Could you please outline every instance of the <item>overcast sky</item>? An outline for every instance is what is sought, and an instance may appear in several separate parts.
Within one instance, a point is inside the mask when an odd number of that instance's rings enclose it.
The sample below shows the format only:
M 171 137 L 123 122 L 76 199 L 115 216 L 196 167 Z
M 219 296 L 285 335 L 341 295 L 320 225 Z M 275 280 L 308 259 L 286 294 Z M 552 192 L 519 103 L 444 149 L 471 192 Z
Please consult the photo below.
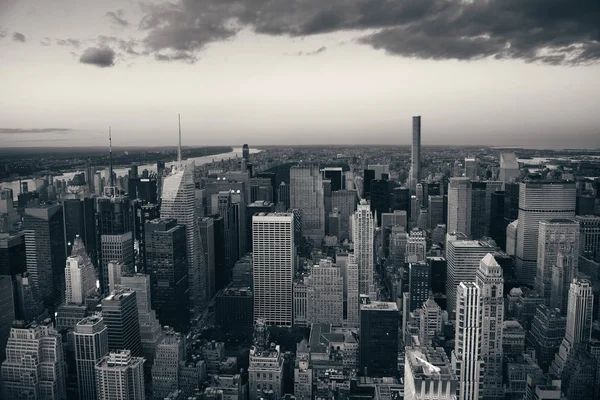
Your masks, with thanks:
M 425 144 L 540 145 L 600 148 L 600 1 L 596 0 L 476 0 L 469 2 L 450 0 L 189 0 L 168 2 L 113 0 L 0 0 L 0 146 L 105 145 L 108 125 L 113 125 L 113 145 L 175 145 L 177 140 L 177 113 L 182 113 L 183 145 L 252 144 L 409 144 L 412 115 L 422 115 L 422 137 Z

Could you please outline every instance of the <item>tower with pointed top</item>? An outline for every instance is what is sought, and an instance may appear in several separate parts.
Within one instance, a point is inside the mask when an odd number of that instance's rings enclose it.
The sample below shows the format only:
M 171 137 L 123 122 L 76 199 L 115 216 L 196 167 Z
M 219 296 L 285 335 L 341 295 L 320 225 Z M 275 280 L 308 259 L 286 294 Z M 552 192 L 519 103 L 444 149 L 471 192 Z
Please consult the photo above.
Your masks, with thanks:
M 185 226 L 186 230 L 189 288 L 190 312 L 193 317 L 198 317 L 204 310 L 208 303 L 207 278 L 203 249 L 198 222 L 198 215 L 196 205 L 194 175 L 194 164 L 183 165 L 181 158 L 181 125 L 179 116 L 179 133 L 178 162 L 169 175 L 164 178 L 162 185 L 162 199 L 160 215 L 161 219 L 176 219 L 178 223 Z
M 71 254 L 66 261 L 65 275 L 66 287 L 66 304 L 84 304 L 86 296 L 96 290 L 96 277 L 94 267 L 80 237 L 76 236 Z

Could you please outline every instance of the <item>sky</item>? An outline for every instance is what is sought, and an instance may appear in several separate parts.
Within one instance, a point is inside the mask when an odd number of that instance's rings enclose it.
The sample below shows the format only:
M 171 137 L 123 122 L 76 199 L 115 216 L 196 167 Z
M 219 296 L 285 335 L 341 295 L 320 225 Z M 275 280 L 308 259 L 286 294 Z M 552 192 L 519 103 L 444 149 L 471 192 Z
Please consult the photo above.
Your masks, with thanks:
M 181 113 L 183 145 L 355 144 L 410 144 L 413 115 L 422 115 L 422 144 L 451 145 L 529 145 L 600 148 L 600 2 L 593 0 L 173 0 L 169 2 L 153 0 L 0 0 L 0 146 L 24 146 L 107 145 L 108 125 L 112 126 L 114 146 L 177 144 L 177 113 Z

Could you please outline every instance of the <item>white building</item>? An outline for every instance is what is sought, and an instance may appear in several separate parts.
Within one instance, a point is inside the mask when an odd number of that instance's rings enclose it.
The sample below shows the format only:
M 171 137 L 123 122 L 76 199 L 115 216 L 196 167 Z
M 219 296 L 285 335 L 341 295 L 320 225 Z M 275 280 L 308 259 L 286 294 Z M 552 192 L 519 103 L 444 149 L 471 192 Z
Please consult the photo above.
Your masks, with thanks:
M 419 338 L 422 346 L 430 346 L 435 335 L 442 330 L 442 311 L 438 304 L 431 298 L 422 305 L 419 317 L 420 318 L 419 325 Z
M 358 265 L 358 271 L 359 277 L 358 286 L 359 294 L 363 294 L 370 295 L 374 290 L 373 282 L 374 266 L 374 225 L 373 216 L 370 209 L 370 206 L 367 201 L 363 199 L 358 206 L 357 211 L 354 213 L 352 222 L 354 253 L 355 259 Z
M 514 153 L 504 152 L 500 154 L 500 163 L 499 180 L 505 183 L 510 183 L 514 181 L 519 177 L 519 166 L 518 161 Z
M 448 187 L 448 214 L 447 233 L 458 232 L 464 233 L 467 237 L 471 237 L 471 208 L 472 204 L 471 193 L 471 183 L 469 178 L 451 178 Z
M 404 400 L 455 400 L 458 386 L 458 379 L 447 356 L 442 348 L 422 347 L 406 347 L 404 375 Z
M 252 221 L 254 300 L 254 319 L 264 319 L 268 325 L 291 326 L 293 322 L 292 304 L 293 300 L 292 284 L 293 280 L 295 259 L 294 234 L 294 218 L 292 213 L 260 213 L 253 216 Z
M 417 229 L 413 229 L 409 234 L 407 239 L 405 256 L 408 262 L 424 262 L 426 257 L 426 239 L 425 232 Z
M 157 400 L 162 400 L 171 392 L 179 388 L 179 367 L 180 363 L 185 361 L 185 343 L 184 339 L 180 334 L 171 330 L 166 332 L 157 346 L 155 359 L 152 368 L 152 380 L 153 398 Z
M 117 352 L 111 352 L 96 364 L 97 400 L 145 400 L 145 395 L 144 376 L 143 369 L 144 359 L 140 357 L 132 357 L 129 350 L 124 350 Z
M 250 351 L 250 357 L 248 373 L 249 375 L 249 396 L 250 400 L 256 400 L 266 396 L 272 396 L 276 399 L 280 399 L 283 395 L 283 359 L 279 345 L 276 345 L 264 350 L 259 347 L 253 347 Z
M 347 303 L 347 318 L 344 325 L 351 328 L 358 328 L 360 324 L 360 320 L 359 315 L 360 311 L 359 302 L 359 275 L 358 264 L 353 254 L 348 255 L 348 261 L 346 267 L 346 281 Z
M 307 286 L 307 322 L 310 326 L 314 323 L 328 323 L 334 325 L 341 326 L 343 322 L 343 279 L 340 268 L 332 263 L 330 260 L 321 260 L 318 265 L 312 267 L 310 275 L 305 278 L 304 282 Z
M 86 252 L 81 238 L 77 235 L 74 241 L 71 256 L 67 257 L 65 271 L 66 293 L 66 304 L 84 304 L 87 295 L 94 292 L 96 288 L 96 277 L 94 267 L 89 257 Z

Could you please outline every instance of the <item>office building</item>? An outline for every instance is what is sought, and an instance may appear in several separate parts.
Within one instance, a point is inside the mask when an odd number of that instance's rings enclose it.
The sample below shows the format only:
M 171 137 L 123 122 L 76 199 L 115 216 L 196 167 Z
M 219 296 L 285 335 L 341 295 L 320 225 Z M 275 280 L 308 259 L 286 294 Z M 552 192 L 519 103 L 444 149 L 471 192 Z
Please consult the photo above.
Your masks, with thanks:
M 23 224 L 25 235 L 25 240 L 27 271 L 33 284 L 37 287 L 45 306 L 51 308 L 58 306 L 62 302 L 65 291 L 64 260 L 66 259 L 66 246 L 64 234 L 63 211 L 61 205 L 41 205 L 37 207 L 28 207 L 24 209 Z
M 302 163 L 294 166 L 290 170 L 290 207 L 293 209 L 298 209 L 302 211 L 302 225 L 303 235 L 313 240 L 318 246 L 325 235 L 325 220 L 324 195 L 322 177 L 318 164 Z
M 447 262 L 445 258 L 441 257 L 427 257 L 427 262 L 430 266 L 431 282 L 431 289 L 434 294 L 445 294 L 446 289 L 447 273 Z
M 376 216 L 378 221 L 381 223 L 382 219 L 382 213 L 386 213 L 390 211 L 391 207 L 391 194 L 394 186 L 394 182 L 387 179 L 371 180 L 370 193 L 370 204 L 372 213 Z
M 452 353 L 452 365 L 459 381 L 458 400 L 477 400 L 481 398 L 482 383 L 483 361 L 481 352 L 482 344 L 482 298 L 479 286 L 472 282 L 460 282 L 457 289 L 456 312 L 456 323 L 455 348 Z
M 63 211 L 65 240 L 67 247 L 66 254 L 70 254 L 76 237 L 79 236 L 83 243 L 88 254 L 93 261 L 96 260 L 96 244 L 95 209 L 94 199 L 89 197 L 81 199 L 67 199 L 63 200 Z
M 354 214 L 352 220 L 352 227 L 353 231 L 352 238 L 354 245 L 354 255 L 358 265 L 359 281 L 359 294 L 371 294 L 374 290 L 373 284 L 374 264 L 374 232 L 375 228 L 372 215 L 369 204 L 366 200 L 361 200 L 356 212 Z
M 428 228 L 432 230 L 439 224 L 444 224 L 444 197 L 438 195 L 434 196 L 430 195 L 428 198 Z
M 207 305 L 207 281 L 208 275 L 204 261 L 204 254 L 198 221 L 198 211 L 195 205 L 195 194 L 194 171 L 193 165 L 182 166 L 180 161 L 178 166 L 162 181 L 162 199 L 160 215 L 162 219 L 176 219 L 178 224 L 185 226 L 186 232 L 186 244 L 187 268 L 189 287 L 189 302 L 190 312 L 193 318 L 197 318 Z
M 145 386 L 143 369 L 144 359 L 140 357 L 134 357 L 129 350 L 122 350 L 115 352 L 111 352 L 97 363 L 95 368 L 97 385 L 97 400 L 145 400 Z
M 479 165 L 477 158 L 473 157 L 468 157 L 464 159 L 464 163 L 465 177 L 472 180 L 476 179 L 478 177 L 478 173 Z
M 290 186 L 283 181 L 282 181 L 277 190 L 277 193 L 278 207 L 280 203 L 281 204 L 284 212 L 289 210 L 291 202 L 290 201 Z
M 410 174 L 409 178 L 410 186 L 411 191 L 415 192 L 416 188 L 416 184 L 420 182 L 421 176 L 421 116 L 413 116 L 412 121 L 413 130 L 412 131 L 411 163 Z
M 425 302 L 423 303 L 419 317 L 419 339 L 422 346 L 431 346 L 435 336 L 442 331 L 442 311 L 439 305 L 431 297 Z
M 49 316 L 48 311 L 44 306 L 40 296 L 37 290 L 37 286 L 32 283 L 28 272 L 16 276 L 14 284 L 15 286 L 15 317 L 17 320 L 21 320 L 29 322 L 36 321 L 41 321 Z
M 25 323 L 17 320 L 11 329 L 6 348 L 6 359 L 1 366 L 2 388 L 2 399 L 29 399 L 62 400 L 66 398 L 66 392 L 65 373 L 66 367 L 63 356 L 63 348 L 61 336 L 52 326 L 52 322 L 48 319 L 41 323 Z
M 241 259 L 237 261 L 234 267 L 232 275 L 232 286 L 234 287 L 241 288 L 246 287 L 252 289 L 254 286 L 253 279 L 252 256 L 251 254 L 241 258 Z
M 205 264 L 207 271 L 207 301 L 212 300 L 216 293 L 215 246 L 215 240 L 214 219 L 210 217 L 203 217 L 199 219 L 200 234 L 202 241 L 202 246 L 204 253 Z
M 452 400 L 456 399 L 456 393 L 458 389 L 458 380 L 449 360 L 442 348 L 422 347 L 406 347 L 405 352 L 404 383 L 404 400 Z
M 538 242 L 540 221 L 552 219 L 571 219 L 575 217 L 576 188 L 574 182 L 558 181 L 529 181 L 520 183 L 519 194 L 519 206 L 516 257 L 516 270 L 517 280 L 523 284 L 534 285 L 537 272 Z
M 398 371 L 398 344 L 399 311 L 396 303 L 388 302 L 369 301 L 367 296 L 366 301 L 360 304 L 360 331 L 361 335 L 359 345 L 359 371 L 366 376 L 372 377 L 395 376 Z
M 470 236 L 475 239 L 480 239 L 489 234 L 486 231 L 486 225 L 489 226 L 489 222 L 486 216 L 486 188 L 487 186 L 485 182 L 470 182 L 471 190 L 471 207 L 470 224 L 471 224 L 470 231 Z
M 323 174 L 323 178 L 331 181 L 331 188 L 332 192 L 341 190 L 345 189 L 344 181 L 345 181 L 342 167 L 326 167 L 322 169 Z
M 409 296 L 408 311 L 411 312 L 418 308 L 421 308 L 423 304 L 430 298 L 430 280 L 431 278 L 429 265 L 424 260 L 419 262 L 413 262 L 409 263 L 409 281 L 408 285 L 409 291 Z
M 317 323 L 329 324 L 341 326 L 343 322 L 343 277 L 340 267 L 336 266 L 329 260 L 322 260 L 316 265 L 311 268 L 310 275 L 304 278 L 304 283 L 307 287 L 307 323 L 310 325 Z
M 0 275 L 8 275 L 13 277 L 23 273 L 27 270 L 27 264 L 25 240 L 25 233 L 21 231 L 22 232 L 8 233 L 0 233 Z
M 514 153 L 502 152 L 500 155 L 500 163 L 499 180 L 503 182 L 504 184 L 514 182 L 519 176 L 519 164 L 517 159 Z
M 476 274 L 476 283 L 479 289 L 481 312 L 481 356 L 485 366 L 482 378 L 484 399 L 492 399 L 503 400 L 504 394 L 502 383 L 503 339 L 504 301 L 503 288 L 504 284 L 502 268 L 489 252 L 481 261 Z
M 405 262 L 406 258 L 406 254 L 408 239 L 409 235 L 408 234 L 403 226 L 396 225 L 391 227 L 389 235 L 388 254 L 388 259 L 390 263 L 398 268 L 403 266 Z
M 345 280 L 346 310 L 347 308 L 345 325 L 352 328 L 357 328 L 360 324 L 360 315 L 359 298 L 360 294 L 359 289 L 359 271 L 355 256 L 349 253 L 345 267 L 346 271 L 345 276 Z M 338 263 L 340 263 L 340 258 L 338 255 Z
M 446 254 L 447 266 L 446 294 L 447 298 L 447 309 L 450 313 L 454 311 L 456 307 L 456 289 L 460 282 L 474 282 L 480 262 L 488 253 L 494 252 L 495 248 L 488 243 L 471 240 L 456 240 L 450 235 L 448 235 Z
M 189 325 L 190 316 L 188 271 L 187 266 L 188 259 L 187 254 L 188 245 L 187 240 L 187 231 L 185 227 L 177 224 L 177 220 L 169 219 L 154 219 L 145 225 L 147 273 L 150 275 L 152 308 L 154 309 L 161 324 L 173 327 L 179 331 L 185 331 Z
M 471 181 L 467 178 L 451 178 L 448 187 L 448 215 L 447 232 L 460 232 L 464 234 L 468 237 L 471 237 L 471 208 L 472 204 L 471 185 Z
M 574 218 L 580 224 L 580 254 L 586 256 L 594 256 L 600 254 L 600 216 L 590 215 L 578 215 Z
M 143 204 L 158 204 L 158 180 L 156 176 L 137 177 L 139 176 L 132 177 L 130 176 L 128 180 L 128 196 L 132 199 L 137 199 L 141 200 Z
M 332 192 L 332 209 L 337 209 L 340 214 L 341 233 L 339 239 L 340 243 L 350 238 L 350 220 L 357 207 L 357 200 L 358 198 L 356 190 L 341 190 Z
M 134 207 L 135 214 L 134 221 L 134 237 L 137 241 L 138 249 L 138 272 L 148 273 L 146 269 L 146 246 L 145 242 L 146 238 L 145 233 L 145 227 L 146 223 L 159 217 L 160 213 L 159 204 L 145 204 L 138 207 Z M 139 205 L 140 201 L 136 204 Z
M 383 228 L 396 225 L 402 226 L 406 229 L 408 226 L 408 217 L 406 211 L 402 210 L 395 210 L 390 213 L 381 213 L 381 227 Z
M 562 265 L 560 271 L 560 276 L 557 283 L 560 289 L 559 293 L 567 293 L 570 282 L 576 277 L 579 254 L 579 224 L 576 220 L 568 219 L 552 219 L 539 222 L 539 228 L 537 262 L 537 271 L 535 279 L 535 285 L 536 291 L 546 300 L 549 305 L 552 301 L 552 292 L 553 270 L 557 263 L 560 255 Z M 560 308 L 562 312 L 566 312 L 566 296 L 565 294 L 564 306 L 560 300 L 551 306 Z
M 424 262 L 426 257 L 426 249 L 427 245 L 425 232 L 422 230 L 414 229 L 409 233 L 406 245 L 406 251 L 405 255 L 408 262 Z
M 13 292 L 14 294 L 13 284 L 11 276 L 5 275 L 0 275 L 0 364 L 5 358 L 6 345 L 9 337 L 12 324 L 15 319 L 15 314 L 14 299 Z
M 313 369 L 310 364 L 310 356 L 305 353 L 298 353 L 298 350 L 295 362 L 294 375 L 294 395 L 296 399 L 309 400 L 313 398 Z M 301 343 L 296 346 L 299 347 Z
M 561 314 L 559 309 L 551 309 L 541 303 L 536 309 L 534 318 L 531 325 L 531 329 L 527 338 L 529 347 L 534 348 L 538 364 L 544 371 L 547 371 L 554 358 L 565 335 L 566 325 L 566 318 Z
M 254 308 L 254 319 L 264 319 L 268 325 L 292 326 L 292 283 L 294 272 L 295 255 L 294 238 L 294 216 L 288 213 L 255 214 L 252 221 L 253 241 L 253 254 Z
M 525 351 L 526 337 L 526 331 L 518 321 L 511 320 L 503 321 L 502 328 L 502 351 L 504 356 L 513 357 L 518 357 Z
M 65 271 L 66 293 L 65 304 L 71 304 L 84 305 L 86 297 L 96 290 L 96 276 L 94 267 L 90 258 L 87 253 L 82 240 L 79 236 L 75 236 L 71 254 L 67 259 Z
M 275 207 L 274 203 L 262 201 L 257 201 L 250 204 L 246 207 L 246 225 L 247 229 L 245 230 L 243 240 L 245 240 L 247 245 L 245 246 L 250 253 L 252 250 L 252 219 L 253 215 L 260 213 L 268 213 L 275 212 Z M 244 256 L 241 253 L 240 256 Z
M 598 359 L 589 353 L 589 350 L 585 344 L 579 344 L 574 346 L 567 360 L 561 375 L 561 389 L 568 400 L 584 400 L 593 399 L 598 390 L 599 383 L 597 380 Z
M 504 219 L 504 200 L 505 192 L 501 191 L 496 191 L 491 194 L 490 203 L 489 230 L 489 235 L 497 244 L 501 249 L 506 250 L 506 229 L 509 222 Z
M 250 363 L 248 371 L 249 381 L 249 396 L 250 400 L 256 400 L 267 396 L 271 396 L 276 399 L 281 397 L 283 393 L 284 363 L 283 357 L 279 345 L 275 345 L 265 349 L 254 346 L 250 351 Z
M 152 369 L 152 379 L 153 399 L 162 400 L 171 392 L 178 389 L 180 364 L 185 361 L 185 339 L 178 333 L 172 330 L 166 330 L 160 342 L 157 344 L 156 355 Z
M 96 400 L 96 380 L 95 367 L 98 362 L 108 354 L 108 332 L 102 317 L 94 315 L 83 319 L 76 324 L 73 336 L 79 398 L 83 399 Z
M 108 345 L 110 351 L 130 350 L 133 355 L 141 356 L 142 352 L 140 328 L 137 306 L 137 301 L 136 292 L 132 289 L 123 287 L 116 290 L 101 301 L 103 318 L 108 332 Z
M 253 290 L 249 287 L 229 287 L 219 291 L 215 297 L 215 319 L 217 324 L 222 327 L 224 331 L 229 332 L 246 330 L 252 328 L 254 321 L 253 311 L 254 305 Z
M 564 368 L 570 353 L 577 344 L 590 342 L 592 331 L 592 324 L 593 318 L 592 313 L 593 297 L 592 286 L 590 281 L 583 279 L 573 279 L 570 286 L 568 301 L 567 317 L 565 335 L 549 371 L 560 376 Z

